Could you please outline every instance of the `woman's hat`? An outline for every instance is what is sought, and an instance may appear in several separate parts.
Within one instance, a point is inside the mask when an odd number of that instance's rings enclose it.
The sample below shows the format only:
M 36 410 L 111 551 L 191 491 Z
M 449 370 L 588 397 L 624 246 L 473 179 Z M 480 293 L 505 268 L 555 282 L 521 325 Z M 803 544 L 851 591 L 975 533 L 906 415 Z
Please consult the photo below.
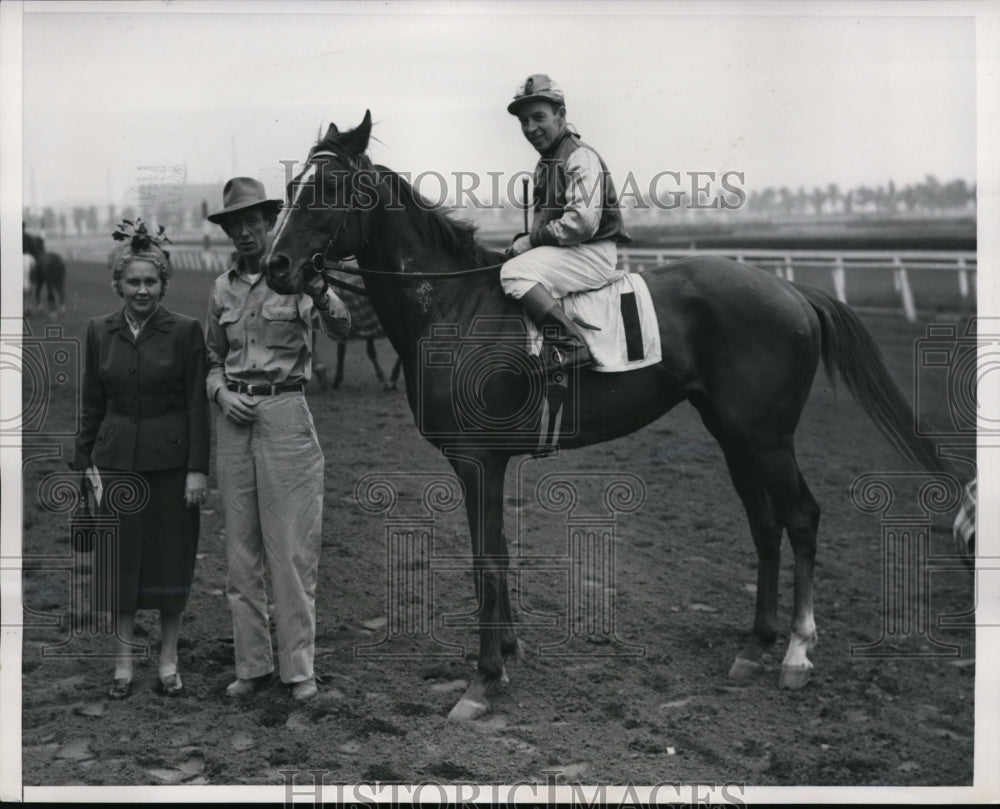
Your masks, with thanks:
M 160 225 L 156 233 L 151 233 L 140 217 L 133 221 L 125 218 L 117 226 L 111 237 L 117 242 L 121 242 L 110 252 L 109 265 L 116 279 L 128 263 L 134 260 L 148 261 L 156 266 L 160 272 L 169 275 L 171 271 L 169 260 L 170 256 L 164 245 L 171 242 Z
M 513 101 L 507 107 L 508 112 L 517 116 L 517 109 L 525 103 L 538 100 L 546 100 L 561 106 L 565 105 L 565 99 L 562 89 L 545 74 L 532 74 L 516 90 Z
M 260 206 L 277 215 L 283 205 L 283 200 L 268 199 L 263 184 L 254 178 L 244 177 L 237 177 L 229 180 L 223 188 L 223 208 L 207 216 L 208 221 L 221 225 L 229 214 L 255 206 Z

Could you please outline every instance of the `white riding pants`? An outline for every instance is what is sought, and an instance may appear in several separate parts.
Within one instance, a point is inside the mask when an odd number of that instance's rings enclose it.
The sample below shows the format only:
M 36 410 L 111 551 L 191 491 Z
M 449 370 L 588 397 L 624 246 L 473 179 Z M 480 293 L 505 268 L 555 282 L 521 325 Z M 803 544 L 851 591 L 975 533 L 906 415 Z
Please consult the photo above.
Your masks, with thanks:
M 519 299 L 536 284 L 542 284 L 553 298 L 560 299 L 573 292 L 600 288 L 625 276 L 625 270 L 616 269 L 617 259 L 617 245 L 612 239 L 597 242 L 563 247 L 542 246 L 531 249 L 505 262 L 500 273 L 501 284 L 506 294 L 515 299 Z

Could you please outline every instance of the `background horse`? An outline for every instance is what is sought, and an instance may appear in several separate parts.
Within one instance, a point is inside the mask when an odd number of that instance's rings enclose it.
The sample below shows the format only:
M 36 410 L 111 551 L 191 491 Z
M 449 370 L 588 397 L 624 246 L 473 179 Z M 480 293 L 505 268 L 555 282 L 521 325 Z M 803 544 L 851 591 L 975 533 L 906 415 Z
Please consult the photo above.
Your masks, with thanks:
M 23 252 L 32 256 L 33 263 L 29 271 L 30 292 L 34 300 L 34 311 L 42 312 L 42 289 L 46 291 L 45 298 L 47 310 L 51 316 L 58 311 L 65 312 L 65 285 L 66 269 L 63 259 L 59 254 L 46 251 L 43 237 L 23 233 Z
M 762 652 L 777 639 L 778 576 L 782 536 L 787 533 L 794 557 L 793 621 L 778 683 L 794 689 L 806 685 L 812 666 L 807 653 L 817 640 L 813 602 L 813 578 L 820 510 L 798 466 L 793 436 L 821 358 L 829 375 L 836 373 L 893 445 L 911 462 L 935 471 L 942 468 L 934 447 L 914 434 L 912 413 L 866 329 L 851 309 L 817 290 L 787 282 L 766 271 L 720 257 L 697 256 L 642 273 L 652 295 L 661 332 L 662 360 L 656 365 L 619 374 L 583 370 L 570 374 L 561 450 L 612 440 L 648 425 L 682 401 L 690 401 L 722 449 L 734 487 L 744 507 L 758 559 L 755 615 L 750 636 L 728 673 L 736 679 L 762 672 Z M 545 394 L 540 361 L 512 361 L 509 346 L 523 344 L 525 329 L 522 308 L 502 293 L 497 273 L 502 256 L 477 244 L 471 226 L 457 223 L 429 207 L 400 176 L 366 159 L 372 119 L 367 112 L 360 126 L 342 134 L 334 125 L 310 151 L 304 169 L 289 188 L 289 203 L 280 214 L 265 265 L 269 285 L 280 293 L 298 293 L 314 254 L 357 257 L 374 308 L 403 364 L 408 401 L 422 435 L 442 449 L 463 485 L 471 537 L 480 644 L 476 676 L 449 716 L 453 719 L 475 719 L 489 710 L 489 695 L 505 681 L 505 660 L 521 655 L 508 593 L 508 551 L 503 522 L 504 476 L 510 458 L 536 449 L 539 415 L 531 415 L 532 429 L 509 429 L 519 416 L 538 413 Z M 423 359 L 450 357 L 442 370 Z M 477 386 L 470 392 L 456 376 L 462 373 Z
M 337 362 L 335 374 L 331 384 L 333 388 L 338 389 L 343 380 L 344 363 L 348 341 L 355 338 L 364 340 L 366 353 L 373 366 L 378 381 L 385 391 L 397 390 L 402 364 L 398 356 L 388 378 L 380 365 L 375 344 L 375 339 L 386 335 L 367 296 L 345 289 L 333 290 L 346 305 L 351 315 L 351 330 L 348 338 L 337 342 Z

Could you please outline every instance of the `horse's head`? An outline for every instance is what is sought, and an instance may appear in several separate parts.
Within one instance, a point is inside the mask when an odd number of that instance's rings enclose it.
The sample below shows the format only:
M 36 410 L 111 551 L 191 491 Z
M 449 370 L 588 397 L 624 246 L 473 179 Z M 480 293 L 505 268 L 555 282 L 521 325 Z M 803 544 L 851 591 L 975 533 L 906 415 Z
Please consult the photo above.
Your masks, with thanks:
M 311 265 L 317 253 L 336 259 L 353 255 L 363 248 L 367 240 L 366 218 L 377 200 L 371 166 L 365 155 L 371 131 L 371 115 L 367 110 L 362 123 L 351 131 L 341 132 L 332 123 L 326 134 L 310 151 L 303 169 L 288 185 L 287 203 L 278 217 L 271 246 L 266 255 L 263 264 L 268 286 L 282 294 L 298 293 L 303 288 L 303 269 Z

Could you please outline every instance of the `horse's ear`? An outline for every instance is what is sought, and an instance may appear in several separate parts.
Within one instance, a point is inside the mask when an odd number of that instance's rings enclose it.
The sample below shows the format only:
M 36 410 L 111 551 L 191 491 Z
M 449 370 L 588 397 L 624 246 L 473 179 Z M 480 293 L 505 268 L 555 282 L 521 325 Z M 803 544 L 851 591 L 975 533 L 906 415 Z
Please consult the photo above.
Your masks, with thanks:
M 336 138 L 336 136 L 340 134 L 338 129 L 335 124 L 331 123 L 328 128 L 326 135 L 323 139 L 328 141 Z
M 360 125 L 351 131 L 347 139 L 347 144 L 355 154 L 362 155 L 367 149 L 370 136 L 372 123 L 370 110 L 366 110 L 364 117 Z

